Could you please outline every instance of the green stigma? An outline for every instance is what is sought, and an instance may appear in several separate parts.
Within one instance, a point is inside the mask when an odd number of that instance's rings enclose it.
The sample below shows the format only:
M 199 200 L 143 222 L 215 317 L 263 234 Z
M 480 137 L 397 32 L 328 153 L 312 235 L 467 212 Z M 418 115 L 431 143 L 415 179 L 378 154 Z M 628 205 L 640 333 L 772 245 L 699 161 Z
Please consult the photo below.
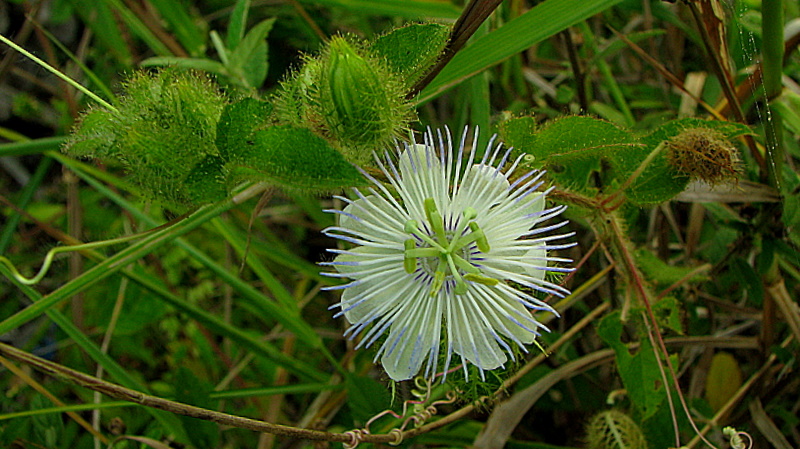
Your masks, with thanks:
M 467 260 L 468 247 L 474 242 L 481 252 L 487 252 L 491 249 L 487 238 L 476 221 L 477 211 L 470 206 L 463 211 L 463 219 L 454 232 L 447 233 L 444 220 L 433 198 L 429 198 L 424 201 L 424 208 L 428 227 L 432 232 L 433 236 L 420 229 L 419 223 L 415 220 L 408 220 L 404 226 L 404 231 L 416 237 L 415 239 L 407 239 L 404 243 L 404 268 L 407 273 L 412 274 L 419 265 L 429 268 L 433 277 L 430 294 L 435 295 L 439 292 L 448 276 L 452 276 L 455 283 L 454 291 L 458 295 L 466 294 L 468 287 L 467 281 L 492 286 L 498 284 L 498 280 L 484 275 L 478 268 Z M 417 247 L 419 240 L 422 246 Z M 469 233 L 463 233 L 469 228 Z

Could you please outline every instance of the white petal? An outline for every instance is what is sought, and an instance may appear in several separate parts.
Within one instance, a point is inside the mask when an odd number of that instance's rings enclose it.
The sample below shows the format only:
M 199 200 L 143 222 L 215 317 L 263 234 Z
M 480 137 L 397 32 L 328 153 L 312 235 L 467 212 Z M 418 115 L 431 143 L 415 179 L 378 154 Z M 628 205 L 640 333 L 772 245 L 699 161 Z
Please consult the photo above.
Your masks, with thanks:
M 399 211 L 385 202 L 380 200 L 374 195 L 370 195 L 363 198 L 356 199 L 346 206 L 342 212 L 338 214 L 339 218 L 339 227 L 348 229 L 358 236 L 372 241 L 397 242 L 402 235 L 402 225 L 405 220 Z
M 389 336 L 381 349 L 382 353 L 381 362 L 390 378 L 396 381 L 406 380 L 415 376 L 420 370 L 424 361 L 429 359 L 429 367 L 436 363 L 435 359 L 431 359 L 431 354 L 438 354 L 441 324 L 441 314 L 438 307 L 436 297 L 432 297 L 423 291 L 414 299 L 415 307 L 407 307 L 404 314 L 392 326 Z
M 363 246 L 351 250 L 349 254 L 341 254 L 335 258 L 334 267 L 341 273 L 349 274 L 351 279 L 364 281 L 345 289 L 342 295 L 341 305 L 347 319 L 351 324 L 358 324 L 369 314 L 375 310 L 383 307 L 388 302 L 398 302 L 398 286 L 407 285 L 412 276 L 402 270 L 402 262 L 369 258 L 369 255 L 380 254 L 381 249 Z M 357 275 L 365 270 L 365 263 L 370 263 L 369 269 L 378 269 L 377 274 L 372 275 L 367 283 L 363 276 Z
M 494 167 L 487 165 L 476 164 L 468 168 L 454 198 L 453 203 L 454 207 L 464 209 L 467 207 L 473 207 L 479 214 L 486 214 L 491 207 L 502 202 L 508 195 L 509 184 L 505 176 Z
M 474 287 L 482 292 L 474 296 L 481 298 L 479 307 L 493 329 L 497 332 L 513 340 L 518 344 L 530 344 L 535 340 L 536 333 L 530 331 L 537 329 L 523 318 L 530 317 L 530 311 L 520 302 L 508 297 L 505 293 L 491 287 L 480 285 Z M 519 325 L 520 321 L 525 327 Z
M 522 247 L 503 249 L 492 249 L 489 254 L 484 256 L 484 260 L 480 261 L 480 264 L 492 270 L 496 270 L 519 273 L 521 269 L 526 274 L 540 281 L 544 280 L 547 264 L 547 252 L 541 245 L 537 245 L 531 248 Z
M 493 246 L 500 246 L 504 243 L 510 243 L 524 235 L 541 221 L 541 217 L 545 204 L 545 196 L 539 192 L 532 192 L 520 198 L 509 199 L 488 213 L 484 221 L 479 221 L 485 234 Z
M 453 351 L 483 370 L 490 370 L 500 367 L 507 359 L 506 355 L 500 349 L 490 330 L 479 317 L 480 312 L 475 306 L 472 290 L 465 295 L 451 298 L 452 320 L 448 325 L 452 327 Z

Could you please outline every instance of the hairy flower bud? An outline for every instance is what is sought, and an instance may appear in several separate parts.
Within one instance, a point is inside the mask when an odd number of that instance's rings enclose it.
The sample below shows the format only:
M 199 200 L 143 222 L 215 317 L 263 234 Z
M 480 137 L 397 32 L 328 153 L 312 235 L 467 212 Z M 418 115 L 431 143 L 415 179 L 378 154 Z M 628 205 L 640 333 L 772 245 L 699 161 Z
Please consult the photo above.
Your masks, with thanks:
M 670 163 L 679 170 L 693 178 L 713 184 L 735 177 L 737 173 L 738 156 L 736 148 L 718 131 L 708 128 L 693 128 L 685 131 L 675 136 L 666 142 Z
M 341 126 L 343 133 L 351 133 L 356 140 L 362 136 L 377 129 L 377 121 L 371 120 L 369 116 L 373 111 L 373 104 L 385 100 L 383 97 L 379 100 L 371 98 L 385 93 L 375 71 L 367 60 L 356 53 L 352 46 L 342 39 L 336 39 L 331 42 L 329 59 L 328 63 L 329 91 L 330 99 L 333 107 L 332 126 Z M 364 125 L 363 129 L 355 128 Z
M 368 161 L 373 150 L 389 144 L 393 138 L 401 136 L 412 114 L 412 109 L 405 97 L 405 86 L 399 78 L 386 67 L 384 62 L 359 45 L 341 37 L 334 37 L 320 57 L 308 59 L 300 70 L 284 84 L 278 98 L 278 119 L 296 126 L 308 127 L 337 147 L 347 159 L 355 163 L 364 163 Z

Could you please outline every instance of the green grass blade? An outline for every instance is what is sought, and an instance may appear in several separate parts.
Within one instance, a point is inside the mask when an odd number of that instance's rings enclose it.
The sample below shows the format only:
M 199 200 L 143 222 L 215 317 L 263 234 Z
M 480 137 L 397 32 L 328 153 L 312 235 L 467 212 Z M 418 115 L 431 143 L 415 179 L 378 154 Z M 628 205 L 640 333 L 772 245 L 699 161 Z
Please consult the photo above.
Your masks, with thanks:
M 185 3 L 174 0 L 150 0 L 161 16 L 167 23 L 169 28 L 175 35 L 184 48 L 191 56 L 198 57 L 204 54 L 206 48 L 205 39 L 207 31 L 205 22 L 200 18 L 190 16 L 189 11 Z
M 172 56 L 173 54 L 165 44 L 155 36 L 151 30 L 120 0 L 105 0 L 103 1 L 113 8 L 132 33 L 136 35 L 156 54 L 162 56 Z
M 105 402 L 97 404 L 88 403 L 38 409 L 10 413 L 0 414 L 0 421 L 35 416 L 51 414 L 57 414 L 78 411 L 87 411 L 113 408 L 139 406 L 133 402 L 116 401 L 111 402 Z
M 217 263 L 209 256 L 182 239 L 178 239 L 175 244 L 189 253 L 189 255 L 217 275 L 221 280 L 229 285 L 246 300 L 258 307 L 262 312 L 264 316 L 269 316 L 283 325 L 286 329 L 291 331 L 303 342 L 314 348 L 320 348 L 322 344 L 321 340 L 308 323 L 301 319 L 297 310 L 294 300 L 288 292 L 281 296 L 280 289 L 286 290 L 275 280 L 267 285 L 282 302 L 283 306 L 270 300 L 257 290 L 233 274 L 229 270 Z M 72 165 L 70 158 L 63 157 L 59 159 L 71 168 L 85 181 L 135 217 L 152 226 L 156 225 L 155 221 L 118 195 L 87 175 L 78 166 Z
M 23 156 L 43 153 L 47 151 L 57 150 L 63 143 L 66 139 L 63 137 L 49 137 L 47 138 L 43 138 L 18 142 L 0 144 L 0 157 L 19 156 Z
M 253 338 L 239 329 L 226 323 L 198 308 L 173 295 L 156 280 L 131 273 L 127 273 L 131 279 L 153 292 L 170 304 L 198 321 L 260 354 L 267 356 L 301 377 L 310 377 L 317 381 L 324 380 L 326 376 L 309 365 L 297 362 L 271 346 Z M 204 253 L 182 239 L 177 239 L 175 243 L 227 283 L 246 300 L 258 308 L 261 316 L 269 316 L 291 331 L 302 341 L 313 348 L 321 349 L 322 344 L 321 340 L 308 323 L 300 318 L 295 306 L 288 308 L 272 302 L 251 286 L 235 276 Z M 138 219 L 152 226 L 156 225 L 155 221 L 118 195 L 81 170 L 81 165 L 62 155 L 58 155 L 58 159 L 67 165 L 83 180 Z M 290 296 L 283 301 L 291 301 L 294 305 L 294 299 Z M 277 289 L 280 284 L 271 286 Z
M 267 288 L 283 306 L 294 313 L 298 313 L 296 301 L 289 291 L 279 282 L 259 259 L 252 254 L 250 254 L 246 261 L 247 265 L 251 268 L 256 275 Z M 215 219 L 213 223 L 220 234 L 233 248 L 239 257 L 244 257 L 246 244 L 245 239 L 233 232 L 232 227 L 219 219 Z
M 457 54 L 453 59 L 420 95 L 419 102 L 426 102 L 464 80 L 549 37 L 618 3 L 623 0 L 549 0 L 539 4 L 526 13 L 509 22 L 500 28 L 477 40 Z
M 0 322 L 0 334 L 3 334 L 39 316 L 57 304 L 71 297 L 75 294 L 115 273 L 124 267 L 157 249 L 161 246 L 172 241 L 182 235 L 187 233 L 223 212 L 235 206 L 232 200 L 228 199 L 217 204 L 202 207 L 185 219 L 168 228 L 157 231 L 144 237 L 139 241 L 120 251 L 54 291 L 39 301 L 8 318 Z
M 33 175 L 20 194 L 16 204 L 20 209 L 24 210 L 30 203 L 34 195 L 41 185 L 44 178 L 53 163 L 53 158 L 46 157 L 42 159 Z M 21 218 L 21 214 L 14 211 L 6 219 L 0 238 L 0 254 L 4 254 L 8 249 Z
M 101 350 L 67 318 L 60 312 L 52 307 L 44 311 L 65 334 L 90 356 L 93 360 L 101 366 L 114 381 L 126 387 L 147 393 L 149 393 L 148 389 L 140 383 L 111 358 Z M 188 437 L 185 433 L 177 417 L 169 413 L 155 409 L 148 409 L 149 413 L 166 428 L 178 433 L 182 441 L 188 441 Z M 40 294 L 28 286 L 15 282 L 16 286 L 33 302 L 26 310 L 44 302 Z M 9 278 L 10 271 L 4 266 L 0 264 L 0 273 Z
M 86 25 L 93 32 L 96 37 L 96 41 L 116 56 L 123 67 L 128 67 L 132 64 L 133 58 L 124 38 L 125 34 L 121 31 L 112 11 L 106 2 L 94 0 L 69 0 L 75 11 Z

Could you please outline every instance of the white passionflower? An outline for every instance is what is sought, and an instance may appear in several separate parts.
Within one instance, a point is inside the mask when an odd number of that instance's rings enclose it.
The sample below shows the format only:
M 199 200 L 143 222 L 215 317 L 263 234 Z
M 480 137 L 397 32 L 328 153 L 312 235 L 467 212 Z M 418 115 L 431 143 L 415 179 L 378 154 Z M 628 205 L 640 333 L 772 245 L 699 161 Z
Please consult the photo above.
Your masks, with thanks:
M 530 293 L 534 290 L 563 297 L 569 291 L 544 279 L 547 271 L 565 272 L 571 269 L 548 266 L 548 262 L 572 262 L 546 255 L 548 250 L 565 248 L 573 245 L 552 243 L 573 234 L 543 235 L 564 225 L 566 221 L 546 226 L 542 223 L 560 214 L 566 206 L 545 209 L 545 192 L 540 192 L 542 171 L 531 171 L 509 182 L 521 159 L 516 159 L 504 173 L 510 150 L 501 151 L 502 144 L 494 145 L 494 136 L 479 163 L 475 161 L 476 131 L 469 150 L 465 150 L 467 128 L 458 147 L 454 149 L 449 130 L 443 132 L 426 132 L 423 145 L 415 142 L 397 148 L 396 164 L 389 153 L 375 160 L 389 182 L 383 183 L 364 173 L 374 185 L 366 194 L 354 188 L 355 199 L 336 197 L 348 205 L 342 210 L 328 210 L 339 215 L 339 225 L 327 228 L 324 234 L 359 246 L 349 250 L 331 249 L 338 257 L 327 263 L 339 272 L 326 275 L 352 279 L 349 283 L 328 289 L 344 289 L 340 303 L 334 304 L 352 325 L 344 334 L 351 338 L 366 331 L 358 347 L 369 347 L 389 330 L 376 355 L 391 378 L 398 381 L 415 377 L 425 363 L 425 377 L 436 375 L 442 351 L 444 356 L 443 372 L 448 371 L 453 353 L 460 357 L 466 373 L 467 361 L 483 371 L 499 368 L 514 354 L 510 341 L 524 350 L 545 327 L 531 316 L 531 310 L 556 311 Z

